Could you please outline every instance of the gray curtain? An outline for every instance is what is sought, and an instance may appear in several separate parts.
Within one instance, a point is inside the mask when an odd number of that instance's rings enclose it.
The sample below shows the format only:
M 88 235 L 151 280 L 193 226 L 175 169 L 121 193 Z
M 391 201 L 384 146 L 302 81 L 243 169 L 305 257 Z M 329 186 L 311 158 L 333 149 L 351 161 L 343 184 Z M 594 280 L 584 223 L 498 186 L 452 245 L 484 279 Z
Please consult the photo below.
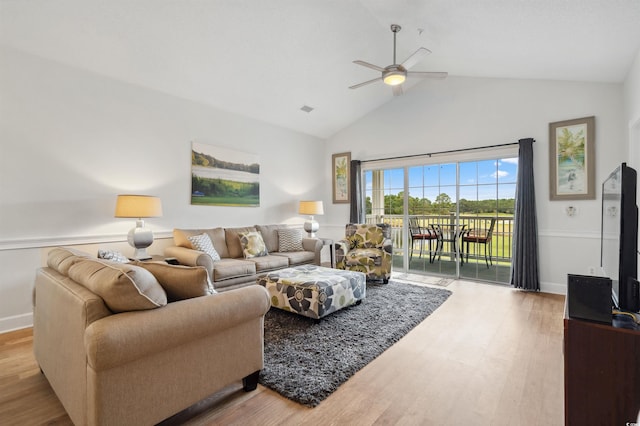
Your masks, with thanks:
M 362 182 L 361 165 L 361 161 L 357 160 L 352 160 L 350 164 L 350 223 L 364 223 L 365 219 L 365 214 L 363 204 Z
M 533 138 L 519 139 L 519 157 L 514 219 L 513 252 L 510 284 L 516 288 L 532 291 L 540 291 L 539 276 L 538 247 L 537 218 L 536 211 L 533 162 Z

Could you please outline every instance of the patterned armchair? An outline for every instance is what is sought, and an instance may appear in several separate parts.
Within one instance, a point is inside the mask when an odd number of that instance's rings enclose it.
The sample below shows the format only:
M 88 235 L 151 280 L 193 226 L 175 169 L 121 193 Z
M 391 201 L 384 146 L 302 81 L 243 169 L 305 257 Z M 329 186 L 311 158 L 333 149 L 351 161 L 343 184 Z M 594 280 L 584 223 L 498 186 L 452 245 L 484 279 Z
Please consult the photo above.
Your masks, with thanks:
M 392 254 L 391 228 L 389 224 L 347 224 L 345 238 L 336 243 L 336 268 L 346 270 L 357 271 L 365 273 L 368 281 L 373 280 L 381 280 L 387 284 L 391 274 Z

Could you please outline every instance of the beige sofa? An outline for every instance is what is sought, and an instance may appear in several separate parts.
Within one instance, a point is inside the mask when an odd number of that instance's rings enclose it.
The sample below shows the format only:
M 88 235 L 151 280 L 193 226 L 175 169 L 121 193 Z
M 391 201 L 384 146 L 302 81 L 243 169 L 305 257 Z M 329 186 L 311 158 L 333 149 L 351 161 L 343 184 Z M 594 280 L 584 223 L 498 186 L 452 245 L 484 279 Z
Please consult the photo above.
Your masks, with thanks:
M 256 283 L 257 277 L 268 272 L 293 266 L 305 264 L 311 264 L 320 265 L 321 261 L 322 239 L 301 237 L 301 250 L 291 251 L 281 251 L 281 240 L 279 236 L 280 230 L 288 230 L 295 229 L 285 225 L 277 224 L 275 225 L 258 225 L 246 227 L 230 228 L 194 229 L 173 229 L 174 246 L 166 247 L 164 253 L 166 257 L 175 257 L 181 265 L 204 266 L 207 270 L 217 291 L 224 291 Z M 240 235 L 246 232 L 260 232 L 266 247 L 267 255 L 246 259 L 244 255 Z M 195 250 L 188 237 L 204 233 L 209 236 L 214 247 L 221 259 L 214 261 L 212 257 L 203 251 Z M 303 230 L 298 230 L 303 235 Z
M 256 285 L 213 295 L 207 273 L 202 267 L 173 266 L 162 263 L 126 264 L 90 259 L 88 255 L 67 249 L 57 248 L 49 252 L 47 266 L 37 270 L 34 293 L 34 355 L 41 369 L 75 425 L 153 425 L 188 407 L 236 381 L 242 380 L 245 390 L 255 390 L 259 372 L 263 366 L 263 336 L 264 316 L 271 304 L 265 288 Z

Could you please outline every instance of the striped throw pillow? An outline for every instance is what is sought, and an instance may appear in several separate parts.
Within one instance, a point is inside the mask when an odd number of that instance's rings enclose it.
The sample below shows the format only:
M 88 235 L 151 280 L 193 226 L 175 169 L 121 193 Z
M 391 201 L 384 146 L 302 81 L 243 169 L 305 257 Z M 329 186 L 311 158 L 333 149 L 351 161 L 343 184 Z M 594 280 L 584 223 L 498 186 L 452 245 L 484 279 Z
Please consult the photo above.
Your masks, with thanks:
M 195 250 L 202 251 L 210 255 L 213 260 L 221 260 L 221 258 L 217 251 L 216 251 L 208 234 L 204 233 L 203 234 L 187 237 Z
M 279 229 L 278 232 L 279 247 L 278 252 L 290 252 L 303 251 L 302 240 L 302 233 L 300 229 Z

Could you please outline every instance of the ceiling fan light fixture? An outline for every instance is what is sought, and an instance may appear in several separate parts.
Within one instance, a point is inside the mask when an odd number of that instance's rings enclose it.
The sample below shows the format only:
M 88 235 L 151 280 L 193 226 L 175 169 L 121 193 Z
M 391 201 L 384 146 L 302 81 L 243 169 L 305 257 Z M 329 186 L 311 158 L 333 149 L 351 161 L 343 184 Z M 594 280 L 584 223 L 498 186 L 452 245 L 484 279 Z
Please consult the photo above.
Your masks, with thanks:
M 406 79 L 405 74 L 399 71 L 394 71 L 396 72 L 390 72 L 386 74 L 383 78 L 384 83 L 391 86 L 395 86 L 403 83 Z

